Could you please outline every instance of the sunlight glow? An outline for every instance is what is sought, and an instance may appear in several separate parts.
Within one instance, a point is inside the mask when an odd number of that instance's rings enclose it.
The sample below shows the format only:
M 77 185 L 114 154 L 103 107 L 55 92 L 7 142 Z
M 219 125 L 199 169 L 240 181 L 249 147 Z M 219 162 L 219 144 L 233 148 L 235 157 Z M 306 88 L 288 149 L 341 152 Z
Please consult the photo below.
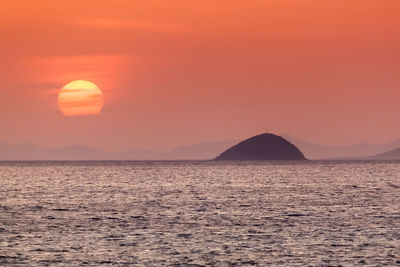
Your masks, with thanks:
M 61 111 L 65 116 L 95 115 L 100 113 L 103 107 L 104 103 L 103 95 L 101 91 L 97 86 L 97 85 L 89 81 L 80 80 L 76 80 L 69 83 L 63 87 L 58 96 L 58 104 Z

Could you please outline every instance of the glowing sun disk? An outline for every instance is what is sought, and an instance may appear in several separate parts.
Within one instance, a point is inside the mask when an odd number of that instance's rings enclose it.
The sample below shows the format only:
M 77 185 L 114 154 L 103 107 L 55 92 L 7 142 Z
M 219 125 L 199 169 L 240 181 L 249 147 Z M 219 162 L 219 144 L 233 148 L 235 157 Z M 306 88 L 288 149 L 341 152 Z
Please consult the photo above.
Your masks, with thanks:
M 58 95 L 58 104 L 61 111 L 65 116 L 94 115 L 99 114 L 103 108 L 104 102 L 103 95 L 100 89 L 93 82 L 81 80 L 76 80 L 69 83 L 63 87 Z

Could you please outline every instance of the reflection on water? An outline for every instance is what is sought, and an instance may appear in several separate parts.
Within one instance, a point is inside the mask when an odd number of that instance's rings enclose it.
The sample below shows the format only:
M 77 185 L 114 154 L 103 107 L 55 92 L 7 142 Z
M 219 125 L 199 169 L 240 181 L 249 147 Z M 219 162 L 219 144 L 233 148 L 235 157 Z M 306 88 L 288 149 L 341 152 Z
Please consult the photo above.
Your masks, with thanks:
M 59 264 L 63 265 L 98 264 L 113 264 L 164 265 L 185 263 L 197 265 L 315 265 L 400 265 L 400 163 L 366 162 L 331 162 L 275 163 L 247 162 L 226 163 L 222 162 L 144 162 L 44 163 L 0 163 L 0 265 L 24 264 L 29 265 Z

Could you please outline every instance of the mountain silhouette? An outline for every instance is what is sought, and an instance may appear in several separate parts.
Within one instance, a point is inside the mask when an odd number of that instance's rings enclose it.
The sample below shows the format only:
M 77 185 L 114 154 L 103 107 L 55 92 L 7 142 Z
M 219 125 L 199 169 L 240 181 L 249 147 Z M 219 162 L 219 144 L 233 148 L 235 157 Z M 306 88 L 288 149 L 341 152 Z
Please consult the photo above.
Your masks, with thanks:
M 209 160 L 214 158 L 217 153 L 224 150 L 238 142 L 234 140 L 227 140 L 223 141 L 213 141 L 197 143 L 181 146 L 168 151 L 161 151 L 146 149 L 131 149 L 113 152 L 107 152 L 82 145 L 70 145 L 62 147 L 46 147 L 29 144 L 12 145 L 0 143 L 0 161 L 14 161 L 49 160 Z
M 0 160 L 20 160 L 24 161 L 37 160 L 88 160 L 86 159 L 95 160 L 99 160 L 107 158 L 108 154 L 102 151 L 84 146 L 75 145 L 71 145 L 57 148 L 45 147 L 36 146 L 31 144 L 22 144 L 14 146 L 4 144 L 0 144 Z
M 241 142 L 234 146 L 228 149 L 218 156 L 217 155 L 216 160 L 306 160 L 302 152 L 294 145 L 285 139 L 280 136 L 268 133 L 265 133 L 260 135 L 254 136 Z
M 382 144 L 373 144 L 363 143 L 347 145 L 338 146 L 330 145 L 325 145 L 299 139 L 289 135 L 281 135 L 286 139 L 298 147 L 304 154 L 308 159 L 356 159 L 379 154 L 395 149 L 400 147 L 400 139 L 395 140 L 391 142 Z
M 373 160 L 400 160 L 400 148 L 398 148 L 393 150 L 379 154 L 368 157 L 364 158 L 366 159 Z

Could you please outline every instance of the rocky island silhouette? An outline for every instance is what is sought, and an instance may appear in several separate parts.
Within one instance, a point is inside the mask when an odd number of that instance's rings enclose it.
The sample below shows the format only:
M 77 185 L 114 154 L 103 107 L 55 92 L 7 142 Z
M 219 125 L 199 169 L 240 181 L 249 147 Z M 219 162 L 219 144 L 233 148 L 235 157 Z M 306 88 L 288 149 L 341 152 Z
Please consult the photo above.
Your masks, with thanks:
M 269 133 L 265 133 L 263 134 L 257 135 L 243 141 L 233 146 L 225 151 L 215 158 L 217 160 L 306 160 L 306 159 L 302 152 L 294 145 L 282 137 L 280 136 Z

